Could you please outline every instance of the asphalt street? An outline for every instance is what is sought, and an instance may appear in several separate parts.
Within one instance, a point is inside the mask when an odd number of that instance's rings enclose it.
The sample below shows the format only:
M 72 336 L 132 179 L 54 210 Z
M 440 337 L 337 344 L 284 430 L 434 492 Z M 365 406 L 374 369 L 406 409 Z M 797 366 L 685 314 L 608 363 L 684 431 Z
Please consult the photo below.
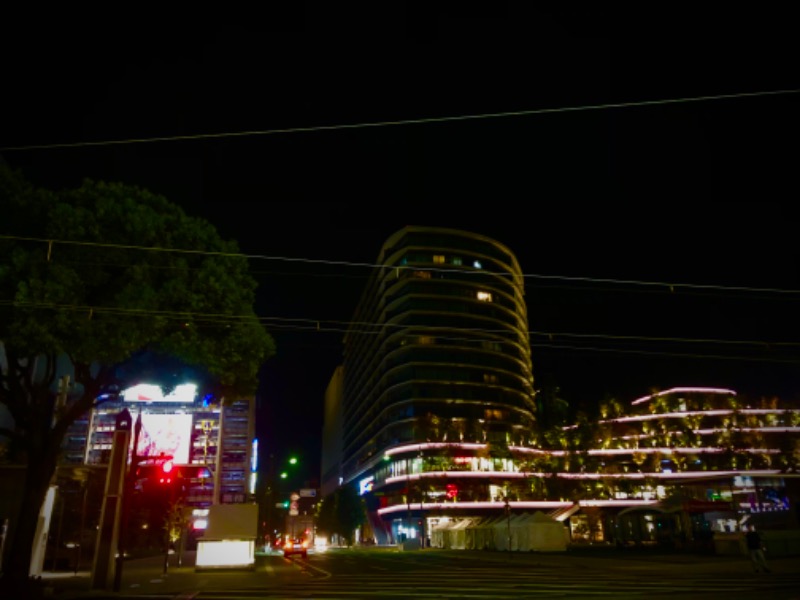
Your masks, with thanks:
M 163 556 L 158 556 L 126 561 L 120 590 L 92 589 L 89 571 L 45 573 L 41 576 L 49 594 L 62 600 L 85 598 L 101 599 L 118 597 L 155 596 L 174 598 L 190 598 L 198 591 L 226 590 L 231 591 L 264 588 L 271 584 L 280 585 L 300 579 L 320 576 L 324 571 L 315 567 L 313 554 L 307 562 L 301 558 L 285 559 L 279 554 L 257 556 L 257 567 L 252 570 L 194 570 L 194 552 L 186 552 L 179 567 L 175 556 L 164 574 Z M 728 574 L 739 577 L 744 573 L 752 572 L 748 557 L 740 555 L 687 554 L 674 552 L 666 553 L 628 549 L 622 550 L 602 547 L 569 550 L 563 553 L 513 553 L 511 558 L 507 553 L 472 550 L 447 550 L 427 549 L 416 551 L 422 553 L 437 553 L 476 558 L 487 564 L 512 559 L 519 562 L 520 566 L 533 565 L 565 569 L 618 571 L 639 571 L 643 573 L 666 572 L 720 577 Z M 771 574 L 759 574 L 764 577 L 800 576 L 800 556 L 770 557 Z M 348 553 L 356 558 L 359 553 L 400 552 L 396 547 L 391 546 L 353 549 L 335 549 L 328 552 Z

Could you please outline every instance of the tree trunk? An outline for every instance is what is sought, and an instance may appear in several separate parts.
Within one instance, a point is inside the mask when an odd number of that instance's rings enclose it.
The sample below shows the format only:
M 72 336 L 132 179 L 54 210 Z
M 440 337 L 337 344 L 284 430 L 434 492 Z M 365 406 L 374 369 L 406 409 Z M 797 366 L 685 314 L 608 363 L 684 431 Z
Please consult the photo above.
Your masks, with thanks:
M 36 598 L 43 593 L 41 582 L 33 580 L 29 577 L 30 566 L 39 514 L 48 490 L 55 467 L 55 457 L 52 449 L 48 449 L 49 456 L 44 455 L 40 457 L 32 456 L 26 473 L 20 510 L 10 530 L 10 546 L 6 554 L 6 563 L 3 568 L 3 575 L 0 581 L 0 598 L 18 599 L 25 598 Z
M 48 387 L 53 377 L 47 377 L 44 382 L 33 386 L 28 400 L 33 408 L 28 414 L 27 429 L 24 439 L 26 465 L 20 509 L 10 528 L 9 543 L 2 571 L 3 575 L 0 581 L 0 598 L 36 598 L 43 594 L 44 588 L 41 582 L 29 577 L 33 548 L 38 541 L 35 537 L 42 506 L 54 477 L 63 439 L 68 426 L 75 420 L 75 414 L 86 409 L 86 402 L 82 400 L 74 403 L 59 422 L 54 422 L 53 404 L 46 400 L 50 394 Z M 49 364 L 54 364 L 54 357 L 47 357 Z M 47 368 L 47 372 L 55 372 L 53 368 Z

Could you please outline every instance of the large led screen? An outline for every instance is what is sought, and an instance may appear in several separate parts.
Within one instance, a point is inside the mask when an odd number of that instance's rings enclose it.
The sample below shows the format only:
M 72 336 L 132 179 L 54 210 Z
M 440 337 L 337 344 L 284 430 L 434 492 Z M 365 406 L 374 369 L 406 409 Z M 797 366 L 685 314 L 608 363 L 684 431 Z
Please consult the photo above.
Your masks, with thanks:
M 157 456 L 162 453 L 173 457 L 173 462 L 177 464 L 188 464 L 192 429 L 192 414 L 150 414 L 142 413 L 142 428 L 139 436 L 138 449 L 138 456 Z

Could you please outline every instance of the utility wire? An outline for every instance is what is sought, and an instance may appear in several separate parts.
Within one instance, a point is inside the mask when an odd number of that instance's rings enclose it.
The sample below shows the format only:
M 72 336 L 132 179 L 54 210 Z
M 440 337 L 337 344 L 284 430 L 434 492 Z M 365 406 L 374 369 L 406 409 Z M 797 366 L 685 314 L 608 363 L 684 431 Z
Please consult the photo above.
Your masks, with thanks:
M 799 89 L 777 90 L 727 94 L 627 102 L 586 105 L 571 107 L 561 107 L 452 116 L 328 125 L 206 134 L 144 138 L 133 138 L 93 142 L 79 142 L 6 147 L 0 148 L 1 152 L 69 148 L 77 148 L 162 142 L 261 136 L 272 135 L 373 128 L 481 120 L 525 116 L 641 107 L 759 97 L 793 94 L 800 93 Z
M 551 350 L 572 350 L 582 352 L 591 352 L 614 353 L 660 356 L 666 356 L 678 358 L 686 358 L 722 360 L 736 360 L 799 365 L 800 361 L 796 358 L 763 357 L 753 356 L 742 356 L 711 354 L 704 354 L 645 350 L 617 348 L 602 348 L 586 346 L 558 346 L 543 344 L 531 344 L 532 348 Z
M 394 266 L 384 264 L 277 256 L 185 249 L 141 246 L 59 239 L 48 239 L 35 237 L 0 234 L 0 239 L 36 242 L 46 244 L 57 244 L 135 250 L 151 252 L 169 252 L 199 255 L 276 261 L 334 266 L 363 267 L 393 271 L 405 270 L 452 273 L 454 269 L 450 268 L 407 266 L 400 265 Z M 762 288 L 743 286 L 727 286 L 711 284 L 697 284 L 678 282 L 632 280 L 626 279 L 578 277 L 571 276 L 522 273 L 522 277 L 528 279 L 552 280 L 572 282 L 641 286 L 665 288 L 672 290 L 679 289 L 709 290 L 785 294 L 795 295 L 800 294 L 800 290 L 776 288 Z M 465 274 L 507 276 L 507 272 L 497 272 L 480 269 L 458 271 Z
M 339 333 L 355 332 L 367 335 L 382 335 L 388 330 L 408 331 L 408 335 L 417 335 L 421 332 L 435 334 L 440 339 L 455 342 L 485 341 L 486 337 L 456 337 L 452 333 L 493 335 L 498 343 L 518 343 L 501 337 L 515 333 L 504 329 L 468 328 L 419 325 L 412 326 L 383 323 L 336 321 L 305 318 L 268 317 L 255 315 L 234 315 L 218 313 L 199 313 L 187 311 L 176 311 L 66 304 L 4 301 L 0 301 L 0 306 L 14 306 L 18 308 L 68 311 L 95 315 L 106 314 L 121 316 L 156 317 L 181 320 L 193 319 L 200 323 L 227 325 L 258 322 L 276 328 Z M 702 338 L 688 338 L 645 336 L 625 336 L 621 335 L 534 331 L 524 332 L 530 337 L 544 337 L 552 342 L 562 339 L 590 339 L 620 342 L 645 342 L 745 346 L 751 346 L 758 349 L 770 349 L 800 346 L 800 342 L 776 342 L 753 340 L 726 340 Z M 554 348 L 568 348 L 569 346 L 550 345 Z M 545 345 L 530 343 L 541 347 Z
M 89 315 L 104 313 L 120 316 L 145 316 L 184 320 L 192 320 L 195 326 L 229 325 L 244 322 L 259 322 L 275 330 L 312 331 L 344 334 L 355 331 L 361 334 L 378 335 L 394 328 L 401 329 L 405 327 L 391 324 L 326 320 L 301 318 L 263 317 L 256 315 L 211 314 L 182 311 L 173 311 L 111 307 L 107 308 L 87 305 L 72 305 L 48 303 L 22 303 L 10 301 L 0 301 L 0 305 L 11 305 L 21 308 L 63 310 L 84 312 Z M 531 344 L 531 346 L 555 349 L 583 349 L 589 351 L 615 352 L 722 358 L 718 355 L 681 354 L 613 348 L 602 349 L 587 347 L 566 346 L 554 342 L 566 339 L 590 339 L 620 342 L 629 342 L 750 346 L 770 351 L 783 347 L 799 346 L 798 342 L 775 342 L 752 340 L 730 340 L 618 335 L 564 332 L 526 331 L 528 337 L 547 337 L 551 344 Z M 353 266 L 377 268 L 450 271 L 448 269 L 405 267 L 389 267 L 377 264 L 281 257 L 163 248 L 144 247 L 140 246 L 64 240 L 53 240 L 0 234 L 0 239 L 22 240 L 50 244 L 54 243 L 133 250 L 186 253 L 227 257 L 248 258 L 344 266 Z M 524 276 L 586 282 L 621 283 L 657 286 L 667 285 L 722 290 L 798 293 L 794 290 L 767 289 L 689 284 L 671 284 L 626 280 L 534 275 L 529 274 Z M 461 341 L 466 340 L 448 335 L 444 331 L 457 332 L 458 328 L 445 328 L 433 326 L 415 326 L 414 332 L 435 332 L 442 340 Z M 510 334 L 508 330 L 473 328 L 462 332 L 468 334 L 493 335 L 498 343 L 513 343 L 502 338 Z M 763 360 L 778 362 L 797 362 L 771 357 Z M 486 338 L 472 338 L 465 341 L 473 341 Z M 733 359 L 743 359 L 743 357 L 729 357 Z

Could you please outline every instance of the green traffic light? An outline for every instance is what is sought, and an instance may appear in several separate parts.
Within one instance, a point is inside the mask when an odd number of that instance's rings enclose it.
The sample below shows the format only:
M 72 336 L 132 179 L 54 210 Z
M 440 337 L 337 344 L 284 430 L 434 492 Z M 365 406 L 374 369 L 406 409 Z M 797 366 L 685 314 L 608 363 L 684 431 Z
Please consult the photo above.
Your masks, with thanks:
M 283 504 L 284 508 L 288 508 L 290 503 L 288 502 L 290 501 L 284 501 Z
M 280 475 L 280 476 L 282 479 L 286 479 L 288 475 L 287 472 L 282 472 Z
M 292 457 L 289 459 L 289 463 L 293 465 L 296 464 L 297 464 L 298 460 L 296 457 Z

